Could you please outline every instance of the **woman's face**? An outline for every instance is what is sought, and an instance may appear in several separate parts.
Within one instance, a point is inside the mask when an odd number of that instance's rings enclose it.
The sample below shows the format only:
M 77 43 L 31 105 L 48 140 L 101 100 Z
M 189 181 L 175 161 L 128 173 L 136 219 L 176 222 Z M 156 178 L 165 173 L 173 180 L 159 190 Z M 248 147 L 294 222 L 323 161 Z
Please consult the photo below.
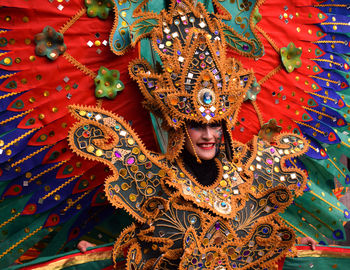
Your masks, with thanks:
M 199 158 L 203 160 L 208 160 L 213 159 L 216 154 L 219 144 L 221 140 L 222 132 L 222 128 L 220 124 L 213 124 L 207 125 L 194 123 L 196 124 L 187 124 L 188 135 L 190 136 L 190 140 L 187 136 L 185 143 L 185 147 L 191 154 L 195 156 L 195 152 Z M 191 142 L 192 140 L 193 148 Z

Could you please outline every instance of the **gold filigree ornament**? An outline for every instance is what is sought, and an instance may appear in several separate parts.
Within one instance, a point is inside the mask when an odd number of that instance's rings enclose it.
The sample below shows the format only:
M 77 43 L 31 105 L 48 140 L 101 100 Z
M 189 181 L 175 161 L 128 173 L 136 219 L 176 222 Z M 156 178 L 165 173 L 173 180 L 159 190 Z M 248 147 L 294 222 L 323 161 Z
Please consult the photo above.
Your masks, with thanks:
M 147 107 L 164 119 L 164 123 L 169 129 L 180 130 L 191 120 L 205 124 L 216 122 L 223 122 L 229 132 L 234 125 L 241 105 L 244 101 L 246 94 L 253 85 L 255 78 L 252 71 L 244 69 L 238 61 L 232 58 L 226 58 L 226 43 L 223 31 L 224 24 L 214 15 L 207 12 L 201 2 L 194 6 L 191 2 L 186 0 L 179 3 L 173 1 L 169 12 L 162 12 L 158 15 L 154 13 L 145 13 L 145 17 L 134 22 L 130 31 L 139 31 L 142 24 L 147 20 L 157 21 L 159 23 L 151 30 L 138 38 L 133 42 L 137 42 L 140 38 L 147 37 L 151 39 L 153 48 L 158 54 L 162 62 L 162 72 L 158 73 L 151 67 L 147 61 L 139 59 L 132 62 L 129 66 L 131 77 L 137 81 L 146 101 Z M 183 148 L 171 146 L 178 151 L 171 157 L 174 158 Z

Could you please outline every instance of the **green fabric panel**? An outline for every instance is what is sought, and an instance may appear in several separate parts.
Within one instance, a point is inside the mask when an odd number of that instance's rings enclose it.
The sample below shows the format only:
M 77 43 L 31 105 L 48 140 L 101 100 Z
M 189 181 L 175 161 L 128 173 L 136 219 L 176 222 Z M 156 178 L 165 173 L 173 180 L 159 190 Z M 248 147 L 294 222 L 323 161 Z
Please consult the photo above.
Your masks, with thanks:
M 312 184 L 313 183 L 317 183 L 324 191 L 328 193 L 332 192 L 332 190 L 335 187 L 333 178 L 335 177 L 321 164 L 320 164 L 318 160 L 315 160 L 305 157 L 301 159 L 303 163 L 307 169 L 309 178 Z
M 79 215 L 77 215 L 64 224 L 62 228 L 57 232 L 56 233 L 54 237 L 50 238 L 49 244 L 46 246 L 44 250 L 40 253 L 40 257 L 52 256 L 57 254 L 58 252 L 62 252 L 62 250 L 61 250 L 63 246 L 67 240 L 69 231 L 70 231 L 71 227 L 77 219 Z
M 0 228 L 0 241 L 2 241 L 10 235 L 19 230 L 25 227 L 26 225 L 31 223 L 31 221 L 35 219 L 31 216 L 20 216 L 15 219 L 12 219 L 12 222 L 9 222 L 9 219 L 13 218 L 16 214 L 22 212 L 23 209 L 32 195 L 28 195 L 21 198 L 19 197 L 6 199 L 5 201 L 1 202 L 0 213 L 1 213 L 0 218 L 0 224 L 7 223 Z M 11 212 L 15 209 L 15 213 Z
M 0 250 L 6 253 L 0 260 L 0 269 L 3 269 L 11 264 L 23 254 L 27 250 L 35 244 L 41 239 L 48 233 L 48 229 L 44 228 L 40 229 L 39 227 L 43 225 L 47 218 L 48 214 L 43 214 L 38 218 L 31 223 L 28 227 L 29 232 L 27 232 L 23 229 L 12 235 L 5 241 L 1 243 L 1 246 L 9 248 L 6 251 Z M 25 241 L 21 241 L 27 237 L 29 237 Z
M 303 237 L 308 236 L 312 238 L 318 242 L 318 243 L 322 242 L 326 244 L 328 243 L 328 239 L 321 234 L 320 234 L 318 230 L 314 227 L 310 225 L 307 221 L 302 219 L 304 215 L 297 213 L 300 209 L 296 206 L 293 204 L 288 207 L 285 212 L 280 214 L 280 217 L 284 219 L 286 221 L 287 225 L 293 228 L 295 232 L 298 237 Z

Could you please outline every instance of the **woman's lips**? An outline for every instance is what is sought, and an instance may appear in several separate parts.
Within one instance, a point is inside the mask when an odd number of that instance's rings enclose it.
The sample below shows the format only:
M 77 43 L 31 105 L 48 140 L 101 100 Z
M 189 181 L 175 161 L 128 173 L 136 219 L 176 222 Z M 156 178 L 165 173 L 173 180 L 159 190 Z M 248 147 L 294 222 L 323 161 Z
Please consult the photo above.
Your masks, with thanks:
M 198 143 L 197 146 L 202 149 L 205 150 L 210 150 L 214 148 L 215 147 L 215 143 Z

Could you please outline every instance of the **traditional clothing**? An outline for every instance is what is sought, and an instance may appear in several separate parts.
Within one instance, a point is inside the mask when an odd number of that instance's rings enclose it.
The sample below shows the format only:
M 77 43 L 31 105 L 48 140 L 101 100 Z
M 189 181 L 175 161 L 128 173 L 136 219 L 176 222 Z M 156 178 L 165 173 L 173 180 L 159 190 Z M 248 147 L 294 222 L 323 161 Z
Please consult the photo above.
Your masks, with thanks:
M 333 186 L 333 175 L 344 185 L 350 181 L 349 173 L 338 161 L 342 150 L 347 155 L 347 98 L 349 61 L 346 56 L 349 51 L 348 36 L 339 33 L 348 31 L 347 3 L 327 3 L 267 0 L 255 1 L 172 1 L 166 11 L 163 2 L 119 1 L 15 1 L 0 1 L 5 25 L 1 36 L 2 92 L 1 182 L 3 216 L 0 221 L 1 245 L 6 248 L 0 255 L 1 266 L 9 266 L 34 245 L 41 256 L 54 254 L 72 246 L 101 220 L 113 216 L 114 209 L 106 207 L 107 199 L 113 206 L 126 210 L 136 221 L 119 235 L 113 251 L 115 263 L 125 254 L 127 269 L 231 269 L 270 268 L 278 259 L 291 252 L 295 241 L 294 229 L 299 235 L 309 235 L 320 242 L 326 241 L 326 237 L 343 238 L 342 221 L 349 218 L 349 213 L 331 193 Z M 183 149 L 187 123 L 193 121 L 203 124 L 222 123 L 225 140 L 215 160 L 202 165 L 216 176 L 201 177 L 198 167 Z M 162 128 L 168 133 L 168 143 L 162 144 L 160 128 L 156 130 L 161 149 L 167 148 L 166 153 L 157 153 L 152 139 L 151 120 L 139 104 L 141 99 L 127 75 L 126 66 L 132 78 L 137 82 L 149 111 L 162 120 Z M 113 9 L 115 13 L 114 23 L 104 21 Z M 143 59 L 133 59 L 139 52 L 129 47 L 138 45 Z M 108 42 L 115 56 L 108 51 Z M 102 240 L 104 233 L 96 233 Z

